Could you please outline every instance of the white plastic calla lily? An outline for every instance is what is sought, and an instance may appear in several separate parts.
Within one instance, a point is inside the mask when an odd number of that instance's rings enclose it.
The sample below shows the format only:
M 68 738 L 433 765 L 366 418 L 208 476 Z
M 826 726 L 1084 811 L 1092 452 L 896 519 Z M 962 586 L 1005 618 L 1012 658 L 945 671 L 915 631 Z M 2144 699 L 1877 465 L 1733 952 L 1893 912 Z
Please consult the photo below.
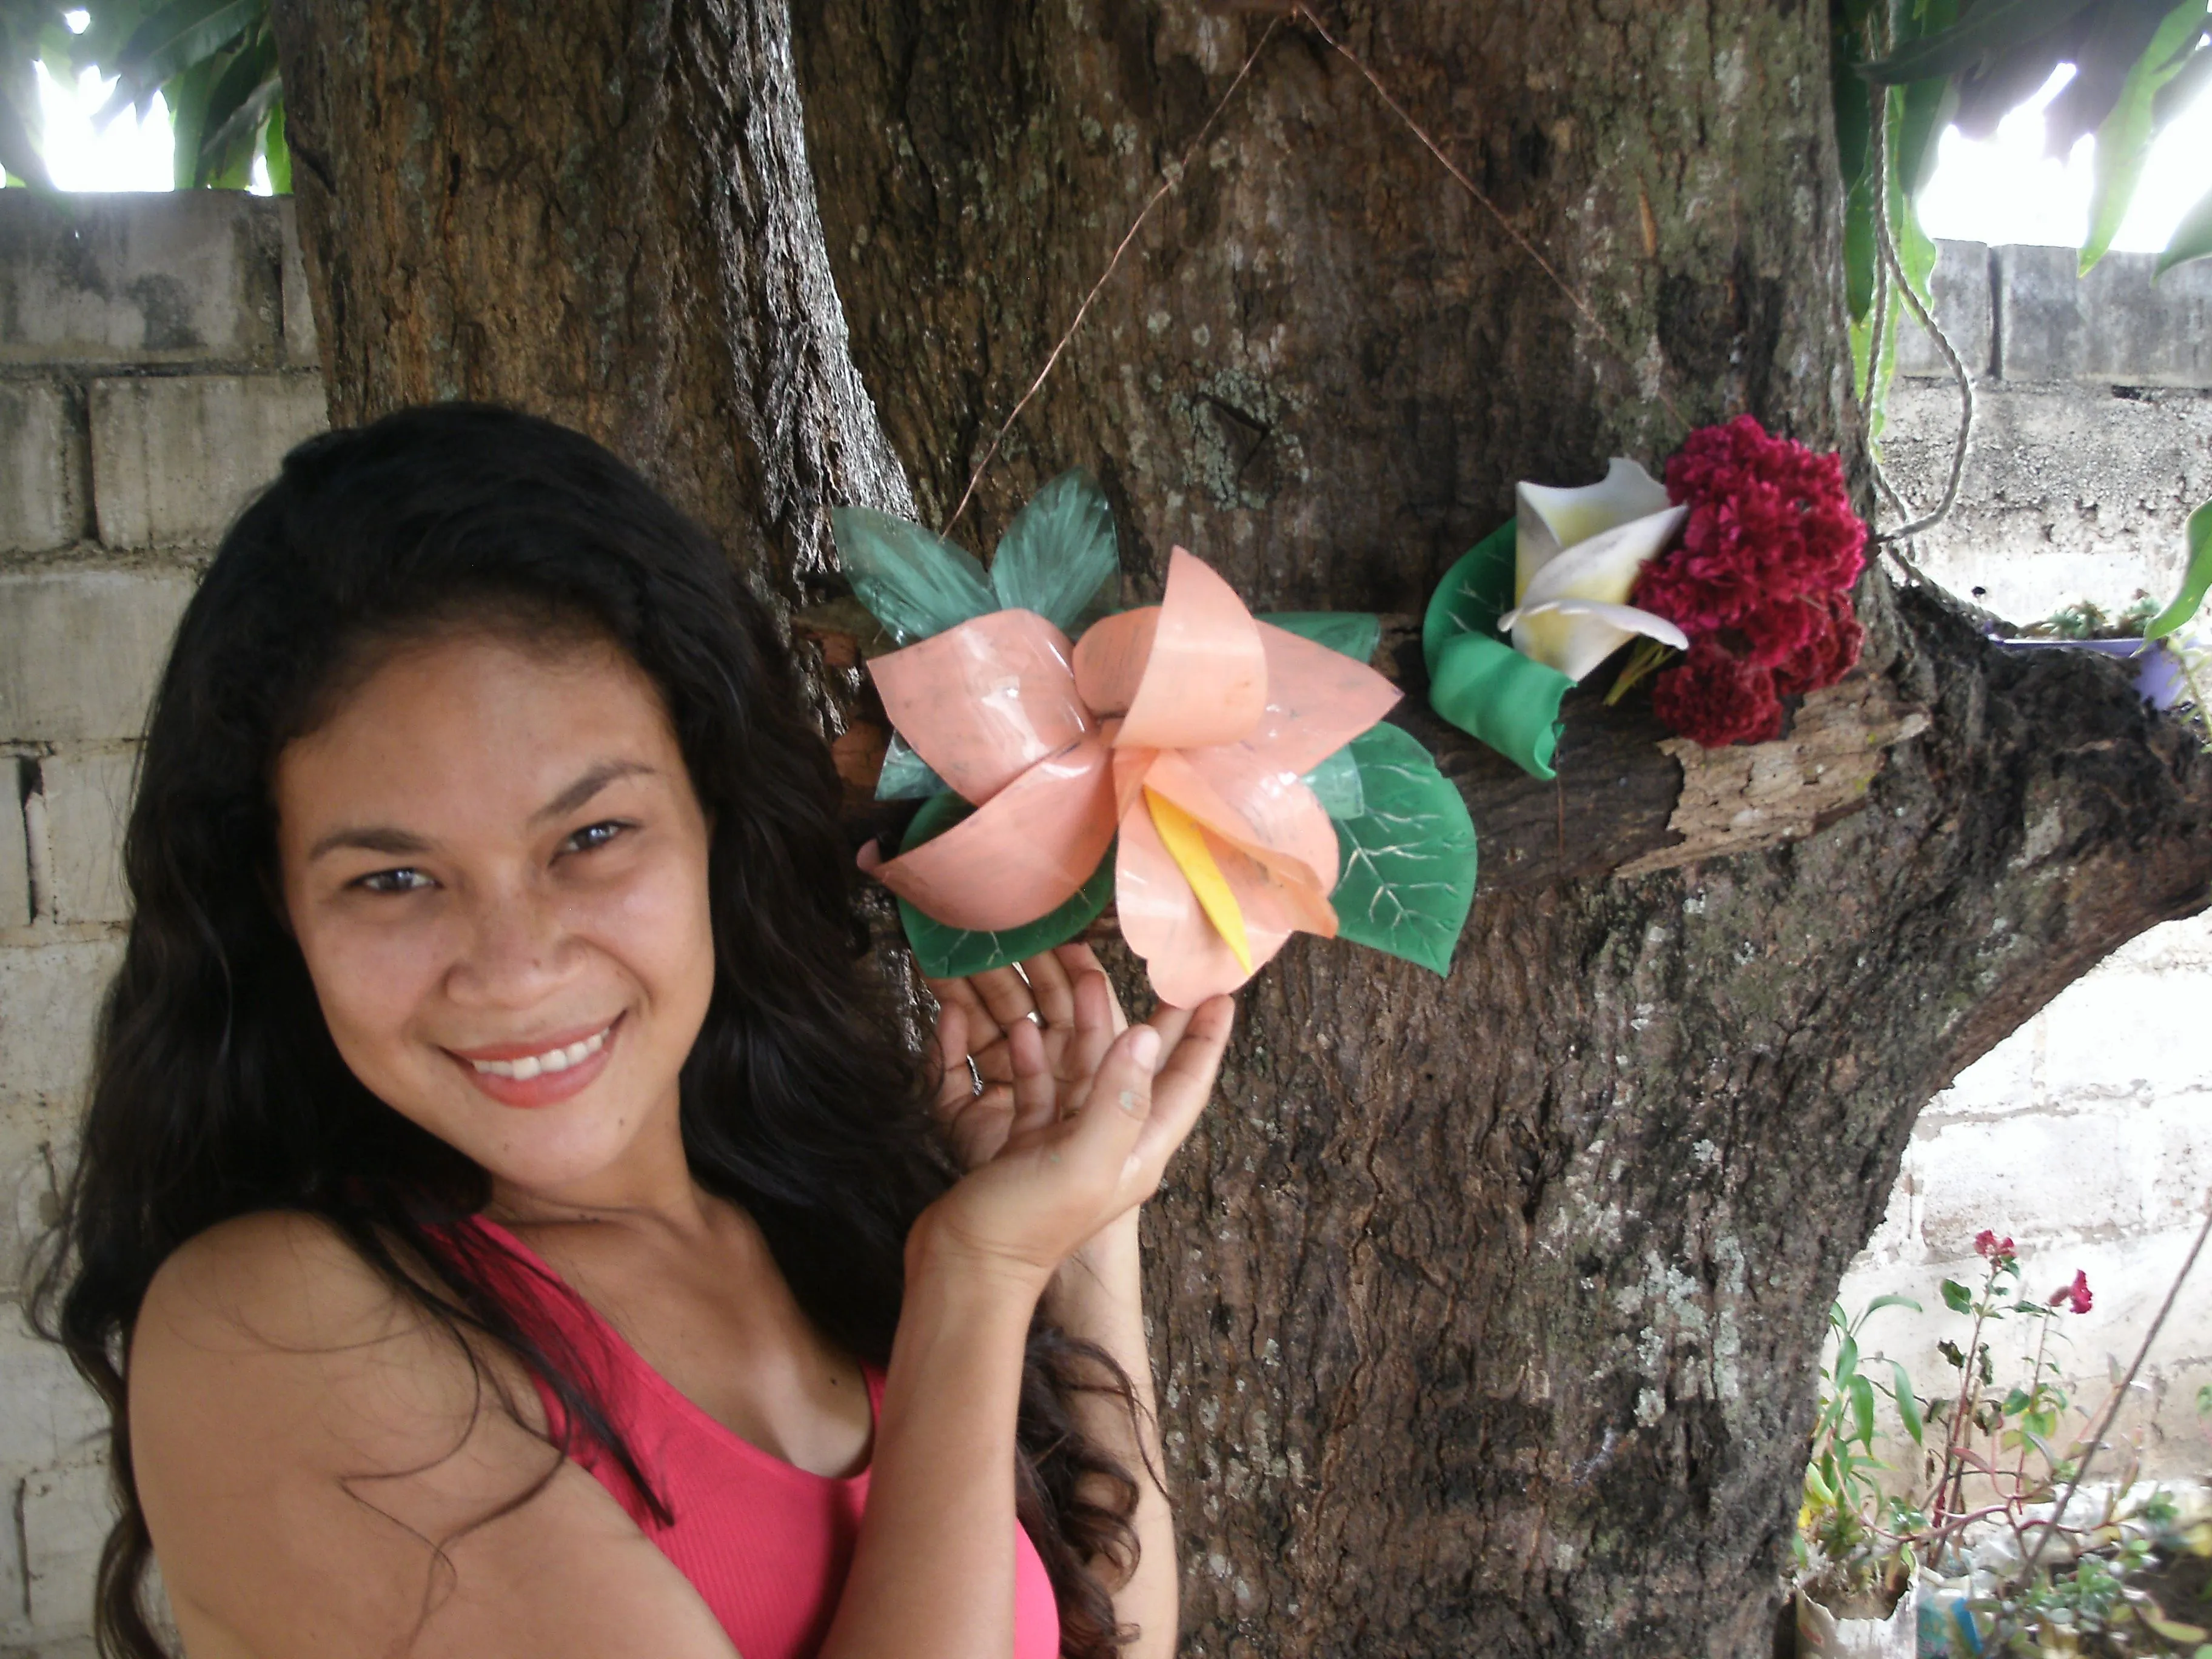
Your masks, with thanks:
M 1499 619 L 1516 650 L 1580 682 L 1632 638 L 1641 635 L 1686 652 L 1690 643 L 1680 629 L 1667 619 L 1626 604 L 1642 566 L 1665 546 L 1688 513 L 1687 507 L 1669 507 L 1666 489 L 1632 460 L 1614 457 L 1602 482 L 1580 488 L 1556 488 L 1522 483 L 1517 485 L 1516 608 Z

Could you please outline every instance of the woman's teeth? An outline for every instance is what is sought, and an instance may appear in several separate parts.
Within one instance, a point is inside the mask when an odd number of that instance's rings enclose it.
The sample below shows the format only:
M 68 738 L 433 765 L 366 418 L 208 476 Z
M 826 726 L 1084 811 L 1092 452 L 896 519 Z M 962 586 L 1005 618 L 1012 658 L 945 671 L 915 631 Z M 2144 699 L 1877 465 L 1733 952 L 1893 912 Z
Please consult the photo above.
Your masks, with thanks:
M 538 1054 L 512 1060 L 473 1060 L 470 1062 L 477 1073 L 523 1080 L 533 1079 L 544 1073 L 562 1072 L 601 1050 L 611 1027 L 584 1040 Z

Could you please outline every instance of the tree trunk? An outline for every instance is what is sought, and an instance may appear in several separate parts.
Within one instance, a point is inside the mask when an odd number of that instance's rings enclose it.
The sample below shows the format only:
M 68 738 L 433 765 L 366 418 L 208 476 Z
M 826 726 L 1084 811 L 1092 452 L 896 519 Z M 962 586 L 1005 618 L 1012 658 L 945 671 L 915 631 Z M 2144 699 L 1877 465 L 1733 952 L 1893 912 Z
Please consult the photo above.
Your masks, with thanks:
M 1133 598 L 1155 595 L 1170 544 L 1192 546 L 1260 607 L 1415 611 L 1448 562 L 1510 512 L 1513 481 L 1584 482 L 1615 452 L 1660 462 L 1692 422 L 1748 412 L 1816 446 L 1863 453 L 1847 390 L 1825 6 L 1721 0 L 1689 10 L 1605 0 L 1338 0 L 1324 14 L 1589 307 L 1578 311 L 1303 21 L 1148 0 L 817 0 L 792 32 L 780 0 L 580 0 L 562 7 L 279 3 L 305 234 L 338 421 L 433 396 L 493 396 L 581 425 L 623 451 L 722 532 L 766 591 L 794 605 L 836 591 L 823 509 L 847 499 L 943 517 L 1142 203 L 1272 27 L 1254 68 L 988 475 L 958 538 L 981 547 L 1043 477 L 1085 464 L 1114 497 Z M 1649 714 L 1575 698 L 1556 791 L 1407 708 L 1465 793 L 1483 838 L 1484 882 L 1449 980 L 1340 945 L 1298 941 L 1250 988 L 1221 1095 L 1152 1218 L 1152 1309 L 1183 1540 L 1189 1654 L 1763 1655 L 1771 1642 L 1827 1302 L 1881 1212 L 1917 1109 L 1958 1072 L 2126 937 L 2202 905 L 2212 866 L 2212 766 L 2101 661 L 2001 656 L 1946 597 L 1872 572 L 1859 593 L 1870 637 L 1864 673 L 1756 757 L 1662 748 Z M 1736 800 L 1753 762 L 1807 786 L 1796 841 L 1760 847 Z M 853 676 L 823 669 L 824 715 L 852 718 Z M 1819 769 L 1856 744 L 1863 793 Z

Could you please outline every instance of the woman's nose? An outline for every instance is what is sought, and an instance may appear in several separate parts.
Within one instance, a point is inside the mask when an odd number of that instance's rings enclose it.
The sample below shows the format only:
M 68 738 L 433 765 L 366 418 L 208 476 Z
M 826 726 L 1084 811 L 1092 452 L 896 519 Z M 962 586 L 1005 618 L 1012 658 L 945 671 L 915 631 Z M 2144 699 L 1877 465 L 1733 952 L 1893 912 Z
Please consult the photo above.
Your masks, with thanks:
M 574 963 L 574 942 L 556 907 L 545 894 L 525 885 L 482 896 L 473 908 L 466 945 L 449 973 L 449 993 L 458 1002 L 523 1010 L 535 1005 L 564 981 Z

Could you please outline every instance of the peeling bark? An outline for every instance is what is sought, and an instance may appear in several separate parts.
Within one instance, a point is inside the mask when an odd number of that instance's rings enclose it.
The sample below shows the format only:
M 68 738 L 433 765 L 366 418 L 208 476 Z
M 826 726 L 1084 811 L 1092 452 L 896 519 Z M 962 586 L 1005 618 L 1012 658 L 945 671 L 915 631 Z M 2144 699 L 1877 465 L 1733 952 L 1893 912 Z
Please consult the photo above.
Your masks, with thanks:
M 2143 710 L 2112 665 L 2062 653 L 1998 654 L 1954 602 L 1871 573 L 1863 678 L 1801 711 L 1784 744 L 1714 757 L 1668 746 L 1643 701 L 1572 697 L 1559 785 L 1535 783 L 1409 703 L 1402 714 L 1466 793 L 1482 837 L 1483 884 L 1449 981 L 1341 945 L 1298 941 L 1250 989 L 1223 1090 L 1150 1221 L 1154 1325 L 1183 1532 L 1189 1654 L 1761 1655 L 1770 1649 L 1827 1301 L 1881 1211 L 1918 1107 L 1961 1069 L 2125 938 L 2203 904 L 2212 867 L 2212 771 L 2188 732 Z M 1153 0 L 810 0 L 793 34 L 778 0 L 591 0 L 524 15 L 462 0 L 278 3 L 306 233 L 338 419 L 430 396 L 496 396 L 584 426 L 629 454 L 721 532 L 766 590 L 801 606 L 835 597 L 823 509 L 848 498 L 940 518 L 1156 179 L 1216 102 L 1267 19 Z M 1340 0 L 1328 15 L 1593 307 L 1583 318 L 1311 34 L 1285 23 L 988 479 L 963 540 L 982 546 L 1030 489 L 1070 464 L 1100 472 L 1122 524 L 1132 599 L 1156 596 L 1170 544 L 1203 553 L 1257 606 L 1415 611 L 1449 562 L 1510 513 L 1513 480 L 1583 481 L 1613 452 L 1662 459 L 1683 427 L 1746 410 L 1814 444 L 1863 455 L 1847 384 L 1823 7 Z M 823 696 L 860 805 L 872 743 L 853 653 L 818 629 Z M 1744 851 L 1740 812 L 1789 799 L 1793 839 Z M 1401 624 L 1384 658 L 1418 686 L 1418 652 Z

